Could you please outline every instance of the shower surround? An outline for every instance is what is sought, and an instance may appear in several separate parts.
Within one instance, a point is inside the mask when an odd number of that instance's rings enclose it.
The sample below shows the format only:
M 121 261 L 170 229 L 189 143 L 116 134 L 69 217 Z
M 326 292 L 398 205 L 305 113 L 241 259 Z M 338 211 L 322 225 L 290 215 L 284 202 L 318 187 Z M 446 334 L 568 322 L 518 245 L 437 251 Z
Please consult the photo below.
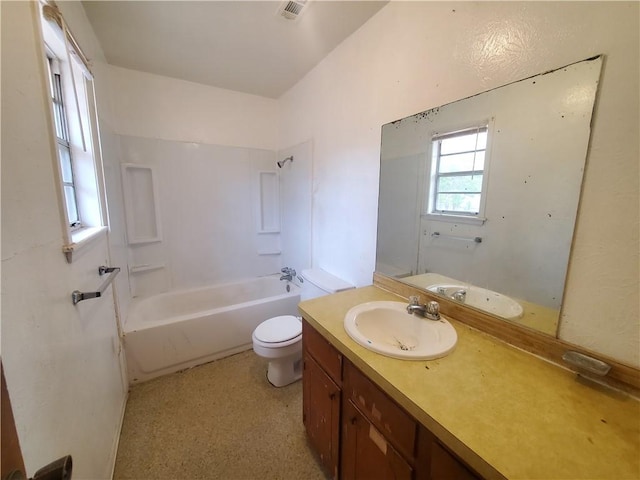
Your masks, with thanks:
M 160 239 L 150 242 L 129 244 L 129 270 L 133 297 L 227 282 L 266 275 L 280 271 L 280 233 L 277 228 L 265 233 L 260 227 L 262 216 L 267 209 L 271 216 L 279 217 L 278 198 L 267 197 L 271 204 L 265 205 L 261 193 L 261 173 L 277 171 L 276 152 L 267 150 L 172 141 L 126 136 L 119 136 L 122 163 L 153 167 L 156 191 L 155 208 L 161 228 Z M 141 195 L 136 199 L 134 192 L 133 210 L 152 210 L 153 197 Z

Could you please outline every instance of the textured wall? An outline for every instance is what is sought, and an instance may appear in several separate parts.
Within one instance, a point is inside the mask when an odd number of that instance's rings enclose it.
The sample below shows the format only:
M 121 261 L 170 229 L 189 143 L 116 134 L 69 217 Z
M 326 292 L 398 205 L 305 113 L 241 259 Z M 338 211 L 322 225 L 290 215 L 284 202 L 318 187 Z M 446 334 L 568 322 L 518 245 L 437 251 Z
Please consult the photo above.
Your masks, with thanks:
M 380 126 L 397 119 L 598 54 L 606 55 L 578 218 L 562 316 L 560 337 L 640 367 L 640 338 L 638 285 L 639 153 L 639 3 L 621 2 L 391 2 L 281 98 L 280 145 L 289 145 L 311 137 L 314 141 L 313 262 L 358 285 L 369 284 L 374 269 L 380 141 Z

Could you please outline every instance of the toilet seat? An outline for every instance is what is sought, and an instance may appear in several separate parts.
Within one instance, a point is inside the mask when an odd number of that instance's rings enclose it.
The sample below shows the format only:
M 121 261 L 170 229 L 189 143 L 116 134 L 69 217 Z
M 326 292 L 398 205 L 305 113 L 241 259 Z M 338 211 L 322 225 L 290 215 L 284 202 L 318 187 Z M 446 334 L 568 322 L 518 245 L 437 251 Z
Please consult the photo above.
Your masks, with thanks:
M 297 317 L 290 315 L 284 315 L 271 318 L 261 323 L 253 332 L 253 341 L 267 348 L 277 348 L 287 346 L 299 341 L 302 334 L 302 326 L 301 322 Z

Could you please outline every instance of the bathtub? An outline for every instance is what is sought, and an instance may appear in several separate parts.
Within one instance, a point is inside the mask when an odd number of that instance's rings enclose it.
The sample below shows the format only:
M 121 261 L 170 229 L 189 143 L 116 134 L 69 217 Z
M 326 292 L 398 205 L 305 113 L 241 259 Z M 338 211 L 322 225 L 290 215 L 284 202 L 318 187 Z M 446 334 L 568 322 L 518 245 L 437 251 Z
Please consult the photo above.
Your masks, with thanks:
M 280 281 L 278 276 L 268 276 L 231 283 L 181 291 L 174 291 L 148 297 L 135 298 L 130 304 L 129 315 L 123 329 L 125 350 L 130 384 L 136 383 L 198 365 L 252 348 L 252 332 L 263 320 L 280 315 L 298 315 L 297 306 L 300 300 L 300 288 L 290 282 Z

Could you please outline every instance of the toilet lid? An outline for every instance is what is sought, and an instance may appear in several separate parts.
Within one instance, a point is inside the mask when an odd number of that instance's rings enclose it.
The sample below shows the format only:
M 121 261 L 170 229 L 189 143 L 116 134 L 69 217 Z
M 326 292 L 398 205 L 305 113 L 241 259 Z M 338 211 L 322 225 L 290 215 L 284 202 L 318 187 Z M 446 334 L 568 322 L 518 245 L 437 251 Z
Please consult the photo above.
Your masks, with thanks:
M 263 322 L 255 329 L 254 334 L 255 338 L 262 342 L 269 343 L 277 343 L 289 340 L 301 335 L 302 331 L 302 326 L 301 322 L 297 317 L 290 315 L 284 315 L 271 318 Z

